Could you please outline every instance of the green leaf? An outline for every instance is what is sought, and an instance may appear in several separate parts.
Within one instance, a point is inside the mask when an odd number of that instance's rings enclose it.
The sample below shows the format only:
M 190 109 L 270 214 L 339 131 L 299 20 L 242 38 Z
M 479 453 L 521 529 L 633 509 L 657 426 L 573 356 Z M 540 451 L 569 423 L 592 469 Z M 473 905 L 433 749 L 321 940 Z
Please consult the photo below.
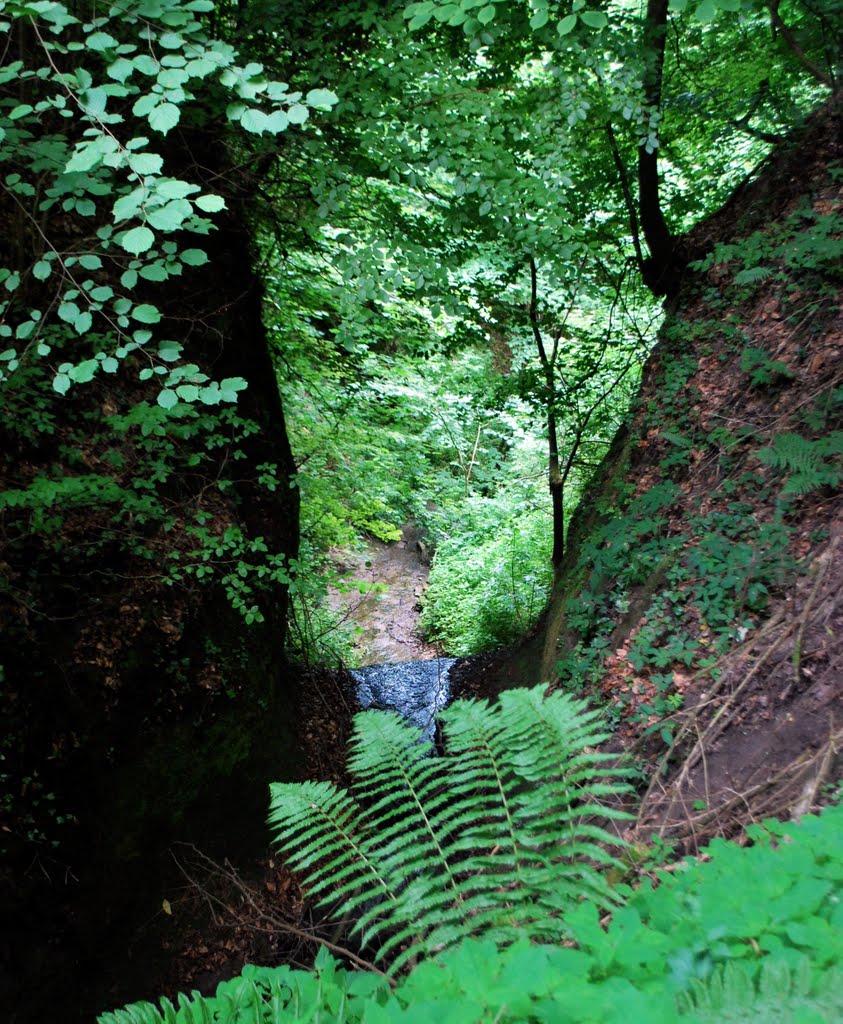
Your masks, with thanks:
M 71 379 L 66 373 L 59 373 L 53 378 L 52 385 L 53 389 L 62 395 L 66 394 L 71 385 Z
M 90 115 L 97 116 L 105 112 L 107 101 L 107 94 L 103 88 L 97 87 L 84 90 L 80 95 L 80 101 L 84 107 L 85 111 Z
M 338 97 L 333 91 L 325 89 L 312 89 L 306 94 L 305 101 L 309 106 L 330 108 L 340 101 Z
M 288 115 L 284 110 L 278 109 L 267 118 L 266 127 L 269 132 L 276 134 L 287 129 L 290 122 Z
M 198 191 L 199 187 L 178 179 L 168 179 L 157 180 L 154 185 L 154 190 L 157 196 L 164 199 L 175 199 L 184 198 Z
M 147 175 L 157 174 L 161 171 L 163 164 L 163 159 L 159 154 L 151 153 L 132 153 L 129 158 L 129 166 L 136 174 Z
M 489 4 L 481 9 L 476 16 L 478 20 L 484 25 L 491 23 L 494 19 L 495 15 L 495 9 L 493 5 Z
M 175 50 L 184 48 L 185 40 L 180 34 L 173 32 L 164 32 L 160 34 L 158 39 L 159 45 L 166 49 L 170 49 Z
M 180 111 L 179 107 L 172 103 L 164 102 L 154 108 L 149 114 L 148 120 L 151 128 L 166 135 L 171 129 L 177 125 L 180 119 Z
M 220 211 L 226 208 L 226 204 L 224 198 L 218 195 L 212 194 L 205 194 L 199 196 L 193 201 L 198 208 L 205 212 L 211 213 Z
M 716 8 L 713 0 L 704 0 L 696 7 L 695 15 L 698 20 L 704 23 L 710 23 L 716 16 Z
M 134 70 L 135 66 L 133 62 L 123 57 L 119 57 L 105 70 L 110 78 L 123 83 L 130 77 Z
M 42 281 L 46 280 L 50 276 L 52 269 L 51 264 L 43 259 L 34 264 L 32 271 L 33 275 L 37 280 Z
M 66 172 L 81 172 L 90 170 L 100 165 L 106 157 L 112 155 L 120 148 L 116 139 L 108 135 L 101 134 L 88 142 L 79 143 L 67 163 L 65 168 Z
M 167 280 L 170 275 L 164 264 L 160 261 L 156 261 L 141 268 L 139 272 L 141 278 L 152 281 L 159 282 Z
M 192 248 L 183 251 L 179 255 L 180 260 L 186 265 L 195 266 L 202 266 L 209 262 L 207 254 L 203 250 Z
M 165 409 L 169 409 L 175 406 L 178 401 L 178 396 L 174 390 L 168 388 L 160 391 L 157 397 L 157 401 L 158 405 Z
M 148 54 L 140 54 L 132 59 L 133 66 L 143 74 L 149 76 L 156 76 L 160 69 L 161 65 L 155 58 Z
M 536 12 L 530 19 L 530 27 L 534 30 L 538 30 L 544 27 L 547 23 L 549 19 L 549 13 L 548 9 L 543 9 Z
M 119 363 L 117 359 L 113 357 L 106 357 L 101 363 L 102 370 L 107 373 L 115 373 L 119 368 Z
M 268 119 L 267 115 L 258 109 L 248 108 L 242 114 L 240 118 L 240 124 L 246 131 L 256 134 L 261 134 L 267 130 L 267 123 Z
M 147 218 L 148 223 L 157 230 L 168 232 L 179 230 L 187 219 L 193 215 L 193 209 L 191 203 L 185 199 L 175 199 L 168 202 L 163 206 L 150 211 Z
M 119 243 L 123 249 L 135 255 L 138 255 L 147 251 L 151 248 L 154 243 L 155 239 L 154 233 L 148 228 L 144 226 L 139 226 L 127 232 L 120 238 Z
M 590 27 L 597 29 L 603 29 L 608 23 L 608 19 L 605 13 L 598 11 L 584 11 L 579 16 L 584 23 Z
M 290 123 L 300 125 L 305 123 L 309 116 L 308 108 L 300 104 L 292 104 L 287 111 L 287 116 Z
M 102 268 L 102 261 L 100 257 L 95 254 L 87 253 L 79 257 L 79 263 L 84 269 L 91 270 L 97 270 Z
M 168 362 L 174 362 L 179 359 L 181 352 L 181 346 L 178 342 L 166 340 L 159 343 L 158 356 L 161 360 Z
M 76 319 L 73 325 L 78 334 L 82 335 L 86 333 L 90 330 L 93 321 L 92 314 L 87 311 L 83 311 Z
M 60 319 L 67 323 L 74 324 L 81 313 L 81 311 L 76 303 L 71 301 L 67 301 L 60 304 L 57 311 Z
M 70 378 L 77 383 L 88 383 L 93 379 L 100 365 L 96 359 L 89 359 L 73 367 L 69 372 Z
M 190 384 L 185 384 L 177 387 L 176 392 L 181 399 L 187 402 L 195 402 L 199 397 L 199 389 L 196 385 Z
M 118 45 L 118 41 L 106 32 L 98 31 L 92 33 L 85 38 L 85 45 L 87 49 L 97 52 L 102 52 L 107 50 L 116 48 Z
M 113 217 L 116 222 L 120 222 L 134 217 L 140 209 L 141 204 L 144 199 L 144 190 L 141 188 L 136 188 L 127 194 L 122 196 L 115 201 L 113 208 Z
M 557 29 L 559 35 L 563 36 L 571 33 L 575 27 L 578 19 L 576 14 L 571 14 L 562 19 L 558 24 Z
M 157 324 L 161 319 L 161 313 L 156 307 L 150 304 L 139 304 L 132 309 L 131 315 L 133 319 L 141 323 L 148 324 Z

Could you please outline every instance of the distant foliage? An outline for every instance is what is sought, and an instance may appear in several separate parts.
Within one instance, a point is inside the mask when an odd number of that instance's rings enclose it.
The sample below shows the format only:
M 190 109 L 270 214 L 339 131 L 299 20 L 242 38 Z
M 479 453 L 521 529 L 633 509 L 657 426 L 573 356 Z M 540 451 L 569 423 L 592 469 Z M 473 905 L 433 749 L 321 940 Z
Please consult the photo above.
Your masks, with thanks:
M 711 1024 L 779 1021 L 783 1024 L 836 1024 L 843 1016 L 843 904 L 841 900 L 843 808 L 837 806 L 795 824 L 767 821 L 750 829 L 752 845 L 746 848 L 719 840 L 710 845 L 708 862 L 689 860 L 654 887 L 649 880 L 628 895 L 626 906 L 614 912 L 604 930 L 595 905 L 583 901 L 565 917 L 577 944 L 574 948 L 535 943 L 527 929 L 514 944 L 502 949 L 488 938 L 470 938 L 416 966 L 391 989 L 384 976 L 347 969 L 322 951 L 312 971 L 245 967 L 241 977 L 220 984 L 214 997 L 180 997 L 178 1011 L 165 999 L 160 1010 L 146 1002 L 99 1016 L 99 1024 L 281 1024 L 322 1019 L 358 1024 L 488 1021 L 517 1024 L 529 1021 L 563 1024 Z
M 500 501 L 474 501 L 475 530 L 443 542 L 438 549 L 430 576 L 421 619 L 421 627 L 426 636 L 454 655 L 466 655 L 511 644 L 528 632 L 544 608 L 552 581 L 550 558 L 551 539 L 547 512 L 543 509 L 526 511 L 516 503 L 514 494 L 510 508 Z

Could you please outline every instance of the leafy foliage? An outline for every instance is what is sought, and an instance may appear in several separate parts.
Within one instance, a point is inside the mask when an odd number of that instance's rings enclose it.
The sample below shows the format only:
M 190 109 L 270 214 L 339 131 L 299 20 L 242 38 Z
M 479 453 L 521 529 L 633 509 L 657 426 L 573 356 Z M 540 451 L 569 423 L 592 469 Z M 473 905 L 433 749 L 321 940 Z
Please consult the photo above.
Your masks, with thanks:
M 571 1024 L 668 1024 L 680 1019 L 694 1022 L 770 1020 L 836 1022 L 843 1008 L 843 979 L 840 974 L 841 880 L 843 869 L 839 839 L 843 810 L 837 806 L 797 824 L 768 821 L 752 828 L 753 846 L 746 848 L 719 840 L 711 845 L 707 862 L 688 860 L 653 887 L 647 879 L 602 929 L 595 906 L 582 902 L 567 915 L 578 948 L 531 943 L 526 935 L 503 949 L 488 938 L 469 938 L 417 965 L 391 989 L 382 975 L 346 970 L 323 951 L 311 971 L 246 967 L 241 977 L 221 984 L 214 997 L 182 997 L 178 1011 L 164 1000 L 160 1011 L 147 1002 L 99 1016 L 99 1024 L 192 1024 L 197 1020 L 261 1024 L 312 1019 L 320 1013 L 355 1024 L 384 1024 L 428 1020 L 455 1022 L 496 1019 L 504 1024 L 537 1021 Z
M 328 783 L 272 784 L 270 822 L 289 865 L 302 874 L 308 891 L 324 903 L 340 900 L 341 912 L 354 916 L 363 945 L 378 944 L 378 959 L 388 959 L 394 971 L 416 955 L 446 948 L 469 934 L 484 934 L 499 942 L 512 942 L 526 929 L 537 937 L 552 938 L 565 934 L 564 912 L 585 895 L 600 905 L 611 905 L 617 898 L 594 865 L 617 864 L 600 844 L 620 843 L 593 820 L 625 816 L 602 802 L 623 792 L 605 756 L 592 750 L 605 736 L 598 728 L 599 715 L 572 698 L 540 688 L 505 692 L 493 708 L 486 702 L 457 702 L 441 715 L 445 741 L 445 755 L 431 757 L 417 730 L 392 714 L 367 712 L 357 715 L 348 768 L 355 781 L 352 793 Z
M 835 1021 L 843 1012 L 843 979 L 838 968 L 832 968 L 812 983 L 810 962 L 803 958 L 796 969 L 775 960 L 763 964 L 756 985 L 747 971 L 735 964 L 728 964 L 721 968 L 705 983 L 697 983 L 684 1002 L 687 1011 L 703 1024 L 717 1024 L 725 1020 L 750 1023 L 759 1020 L 776 1020 L 786 1024 L 795 1024 L 809 1013 L 814 1020 Z
M 543 608 L 552 582 L 547 509 L 529 510 L 529 494 L 516 503 L 517 490 L 503 489 L 496 499 L 475 499 L 456 521 L 466 531 L 439 544 L 430 576 L 421 618 L 421 627 L 425 635 L 454 655 L 466 655 L 512 643 L 528 632 Z
M 0 336 L 11 343 L 0 359 L 0 381 L 9 377 L 23 364 L 52 357 L 52 386 L 60 395 L 102 373 L 113 375 L 132 352 L 144 352 L 141 380 L 159 375 L 158 404 L 168 409 L 180 402 L 231 403 L 246 385 L 242 377 L 213 382 L 196 366 L 167 366 L 179 357 L 181 342 L 153 336 L 151 329 L 163 319 L 159 308 L 144 297 L 149 283 L 164 282 L 208 261 L 206 251 L 173 241 L 213 230 L 212 215 L 225 209 L 225 199 L 166 172 L 166 144 L 152 142 L 146 132 L 162 138 L 178 125 L 188 128 L 203 116 L 196 102 L 197 91 L 229 93 L 226 118 L 251 133 L 277 133 L 307 120 L 311 106 L 331 106 L 337 98 L 325 90 L 314 90 L 304 99 L 284 83 L 268 81 L 260 64 L 239 65 L 235 48 L 209 34 L 199 15 L 214 9 L 209 0 L 142 0 L 115 8 L 102 7 L 89 22 L 77 17 L 72 7 L 55 2 L 3 3 L 3 28 L 21 32 L 21 57 L 3 67 L 0 84 L 20 80 L 27 102 L 4 102 L 0 116 L 0 159 L 14 170 L 5 177 L 5 187 L 38 240 L 31 264 L 0 267 L 5 297 L 0 303 Z M 38 217 L 62 213 L 63 231 L 46 234 L 38 225 Z M 86 64 L 70 72 L 62 70 L 68 55 L 86 51 Z M 75 231 L 68 233 L 65 218 L 73 219 Z

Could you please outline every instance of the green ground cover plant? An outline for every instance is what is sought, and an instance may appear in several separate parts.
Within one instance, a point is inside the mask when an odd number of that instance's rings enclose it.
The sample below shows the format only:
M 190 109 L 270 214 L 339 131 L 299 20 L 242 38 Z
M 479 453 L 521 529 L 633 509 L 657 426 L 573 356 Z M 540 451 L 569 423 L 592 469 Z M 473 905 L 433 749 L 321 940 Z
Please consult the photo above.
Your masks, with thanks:
M 495 941 L 494 931 L 460 940 L 443 951 L 430 950 L 427 958 L 392 979 L 374 970 L 350 970 L 323 949 L 312 969 L 245 967 L 240 977 L 222 983 L 213 997 L 181 996 L 177 1007 L 163 999 L 160 1009 L 146 1002 L 101 1015 L 98 1024 L 271 1024 L 322 1019 L 353 1024 L 436 1021 L 545 1022 L 552 1024 L 650 1024 L 779 1021 L 789 1024 L 833 1024 L 843 1011 L 843 901 L 842 809 L 838 804 L 794 823 L 769 820 L 748 828 L 747 845 L 713 840 L 701 861 L 688 858 L 668 871 L 645 874 L 633 888 L 619 884 L 614 894 L 620 902 L 604 927 L 599 907 L 589 899 L 569 904 L 563 916 L 569 943 L 559 946 L 527 923 Z M 323 876 L 341 891 L 348 876 L 335 870 Z M 470 917 L 464 917 L 463 928 L 473 930 Z

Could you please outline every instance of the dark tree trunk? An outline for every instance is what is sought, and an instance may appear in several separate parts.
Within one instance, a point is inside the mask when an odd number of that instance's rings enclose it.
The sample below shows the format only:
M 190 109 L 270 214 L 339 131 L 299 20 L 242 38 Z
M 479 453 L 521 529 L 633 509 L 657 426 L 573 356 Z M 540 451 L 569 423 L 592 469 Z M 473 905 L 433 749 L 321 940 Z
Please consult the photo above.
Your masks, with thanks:
M 638 146 L 639 219 L 649 253 L 641 268 L 645 283 L 655 295 L 670 295 L 678 288 L 682 268 L 678 258 L 679 247 L 666 222 L 661 205 L 658 149 L 645 143 Z M 644 33 L 644 48 L 645 70 L 644 79 L 645 103 L 650 112 L 658 112 L 661 105 L 662 85 L 668 10 L 668 0 L 648 0 Z
M 561 566 L 565 548 L 564 511 L 564 479 L 560 465 L 557 423 L 554 409 L 555 399 L 552 378 L 549 385 L 551 390 L 547 420 L 549 459 L 549 488 L 552 506 L 552 525 L 553 543 L 551 561 L 555 572 Z
M 561 564 L 564 553 L 564 486 L 565 478 L 561 470 L 560 462 L 556 410 L 557 396 L 555 378 L 556 363 L 559 351 L 559 337 L 555 339 L 551 353 L 548 355 L 539 325 L 537 307 L 537 267 L 534 259 L 530 257 L 529 262 L 531 295 L 528 314 L 535 343 L 545 381 L 545 398 L 548 451 L 548 482 L 552 506 L 552 521 L 553 543 L 551 561 L 555 572 Z

